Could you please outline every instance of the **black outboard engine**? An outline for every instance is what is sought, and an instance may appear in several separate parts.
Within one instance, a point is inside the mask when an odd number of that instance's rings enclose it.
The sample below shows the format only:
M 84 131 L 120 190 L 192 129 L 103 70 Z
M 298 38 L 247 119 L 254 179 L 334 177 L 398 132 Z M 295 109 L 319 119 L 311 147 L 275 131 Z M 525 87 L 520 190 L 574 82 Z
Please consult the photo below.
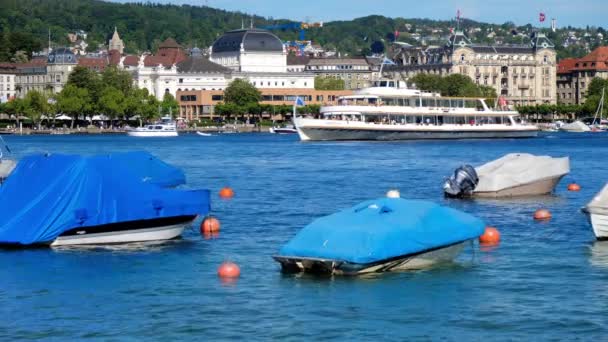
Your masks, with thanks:
M 466 197 L 471 196 L 479 181 L 478 176 L 474 168 L 470 165 L 464 165 L 457 168 L 452 176 L 446 180 L 443 186 L 444 194 L 448 197 Z

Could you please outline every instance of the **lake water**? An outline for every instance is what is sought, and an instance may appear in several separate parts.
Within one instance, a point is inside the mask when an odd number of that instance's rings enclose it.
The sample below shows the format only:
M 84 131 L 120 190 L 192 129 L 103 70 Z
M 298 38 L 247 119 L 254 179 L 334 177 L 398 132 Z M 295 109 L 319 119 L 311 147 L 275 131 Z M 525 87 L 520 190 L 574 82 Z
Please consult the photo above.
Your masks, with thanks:
M 580 208 L 608 181 L 608 134 L 550 134 L 527 140 L 396 142 L 299 143 L 296 136 L 261 134 L 235 134 L 206 137 L 190 135 L 172 139 L 141 139 L 124 136 L 5 136 L 17 158 L 33 152 L 95 153 L 144 149 L 185 170 L 190 188 L 211 188 L 213 213 L 221 220 L 222 228 L 217 239 L 203 240 L 196 227 L 186 232 L 182 239 L 152 246 L 133 246 L 126 248 L 0 250 L 0 340 L 30 339 L 87 340 L 315 340 L 333 339 L 348 340 L 537 340 L 558 339 L 605 340 L 608 333 L 608 242 L 597 242 Z M 390 188 L 400 189 L 402 197 L 435 201 L 477 215 L 501 231 L 502 243 L 495 249 L 483 250 L 476 244 L 467 248 L 454 263 L 425 271 L 386 274 L 370 278 L 323 278 L 282 274 L 271 256 L 300 229 L 318 216 L 326 215 L 368 199 L 380 197 Z M 441 181 L 462 163 L 480 164 L 511 152 L 523 152 L 571 157 L 572 172 L 558 186 L 556 196 L 524 200 L 447 200 L 442 197 Z M 234 283 L 221 282 L 216 275 L 217 266 L 224 260 L 232 260 L 241 266 L 241 277 Z M 554 213 L 552 221 L 540 223 L 532 219 L 533 212 L 544 205 Z M 237 196 L 228 202 L 218 199 L 217 192 L 222 186 L 232 186 Z M 566 192 L 566 185 L 574 180 L 583 186 L 579 193 Z

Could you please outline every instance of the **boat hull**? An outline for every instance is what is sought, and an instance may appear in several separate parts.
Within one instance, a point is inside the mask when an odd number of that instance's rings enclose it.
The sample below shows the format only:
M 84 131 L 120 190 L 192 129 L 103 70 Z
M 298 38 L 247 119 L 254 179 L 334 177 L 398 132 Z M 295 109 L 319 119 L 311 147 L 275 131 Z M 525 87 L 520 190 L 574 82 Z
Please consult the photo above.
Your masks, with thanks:
M 502 130 L 460 129 L 448 130 L 430 129 L 426 130 L 422 129 L 394 128 L 371 128 L 329 127 L 298 127 L 299 136 L 302 141 L 342 141 L 365 140 L 378 140 L 382 141 L 393 140 L 414 140 L 437 139 L 485 139 L 508 138 L 529 138 L 536 137 L 539 131 L 535 130 L 514 130 L 500 129 Z
M 373 273 L 418 270 L 428 268 L 438 264 L 449 262 L 456 258 L 465 246 L 466 241 L 462 242 L 425 251 L 419 253 L 402 256 L 369 264 L 356 264 L 335 260 L 325 259 L 309 258 L 274 256 L 273 258 L 280 263 L 284 272 L 300 272 L 343 275 L 359 275 Z
M 608 240 L 608 215 L 601 213 L 597 213 L 587 211 L 588 218 L 592 226 L 595 237 L 599 240 Z
M 166 240 L 173 239 L 181 235 L 186 227 L 190 226 L 197 216 L 186 216 L 161 220 L 151 220 L 152 222 L 141 221 L 137 224 L 127 223 L 121 224 L 117 224 L 95 227 L 85 227 L 81 229 L 74 229 L 65 233 L 58 237 L 50 244 L 52 247 L 82 245 L 89 245 L 112 244 Z
M 563 177 L 564 175 L 541 180 L 531 183 L 517 186 L 497 191 L 477 192 L 474 191 L 472 197 L 488 198 L 509 197 L 543 195 L 549 194 L 553 192 L 556 186 Z
M 126 133 L 129 134 L 127 135 L 134 137 L 177 137 L 179 132 L 175 131 L 160 131 L 156 132 L 136 131 L 130 131 Z

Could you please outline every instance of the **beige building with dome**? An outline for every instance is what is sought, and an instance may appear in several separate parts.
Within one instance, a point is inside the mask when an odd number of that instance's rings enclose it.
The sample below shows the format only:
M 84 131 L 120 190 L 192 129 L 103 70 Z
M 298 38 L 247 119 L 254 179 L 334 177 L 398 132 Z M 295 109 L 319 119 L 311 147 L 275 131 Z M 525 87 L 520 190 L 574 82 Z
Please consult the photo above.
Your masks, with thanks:
M 507 100 L 509 105 L 521 105 L 551 103 L 556 103 L 556 54 L 553 43 L 542 33 L 537 33 L 533 36 L 528 44 L 508 45 L 486 45 L 474 44 L 461 32 L 456 32 L 445 46 L 424 48 L 404 45 L 395 48 L 392 56 L 397 65 L 384 67 L 383 75 L 406 80 L 419 73 L 425 73 L 441 75 L 460 74 L 469 76 L 476 84 L 493 87 L 498 95 L 503 97 Z

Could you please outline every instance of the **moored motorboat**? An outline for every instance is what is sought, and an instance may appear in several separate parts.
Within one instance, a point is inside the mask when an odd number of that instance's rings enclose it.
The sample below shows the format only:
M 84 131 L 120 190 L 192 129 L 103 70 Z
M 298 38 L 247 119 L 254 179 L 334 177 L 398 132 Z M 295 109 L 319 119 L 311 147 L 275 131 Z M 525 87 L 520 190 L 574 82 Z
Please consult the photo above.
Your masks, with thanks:
M 387 197 L 363 202 L 351 208 L 317 219 L 303 229 L 291 240 L 273 258 L 280 263 L 284 272 L 304 272 L 355 275 L 376 272 L 411 270 L 425 268 L 439 263 L 453 260 L 463 248 L 466 242 L 478 237 L 484 232 L 484 223 L 476 217 L 454 209 L 440 206 L 431 202 Z
M 467 165 L 457 168 L 452 176 L 445 181 L 443 188 L 447 197 L 489 197 L 493 198 L 521 196 L 543 195 L 551 193 L 562 178 L 570 172 L 569 157 L 557 158 L 521 153 L 511 153 L 476 168 Z
M 127 135 L 135 137 L 174 137 L 178 136 L 175 122 L 169 117 L 163 117 L 160 122 L 140 127 L 127 131 Z
M 269 132 L 275 134 L 297 134 L 298 132 L 294 127 L 293 125 L 286 125 L 284 126 L 276 126 L 269 128 Z
M 608 184 L 606 184 L 600 192 L 596 194 L 592 200 L 582 209 L 587 215 L 592 226 L 595 237 L 599 240 L 608 240 Z
M 199 131 L 196 131 L 196 134 L 200 136 L 212 136 L 212 134 Z
M 188 191 L 163 188 L 161 184 L 144 181 L 133 167 L 126 164 L 118 158 L 107 156 L 84 157 L 74 155 L 49 154 L 28 156 L 20 160 L 12 174 L 0 188 L 0 245 L 34 245 L 39 244 L 55 246 L 89 244 L 122 243 L 171 239 L 177 237 L 197 216 L 206 214 L 209 210 L 209 190 Z
M 579 132 L 577 133 L 586 132 L 590 132 L 591 128 L 587 125 L 581 121 L 578 120 L 574 121 L 574 122 L 562 125 L 559 129 L 562 131 L 569 132 Z

